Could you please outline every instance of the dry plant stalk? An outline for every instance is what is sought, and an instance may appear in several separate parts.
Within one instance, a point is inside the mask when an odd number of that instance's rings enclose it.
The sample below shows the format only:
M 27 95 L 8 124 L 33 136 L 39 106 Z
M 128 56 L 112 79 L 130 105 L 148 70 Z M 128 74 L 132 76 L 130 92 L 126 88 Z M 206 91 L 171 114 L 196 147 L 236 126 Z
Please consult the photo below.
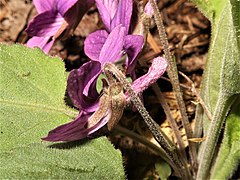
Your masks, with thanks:
M 154 13 L 154 17 L 157 27 L 161 43 L 162 43 L 164 50 L 165 58 L 167 59 L 168 63 L 167 73 L 171 81 L 172 86 L 180 109 L 180 114 L 181 112 L 183 126 L 185 130 L 187 138 L 188 139 L 192 138 L 193 136 L 193 132 L 192 130 L 187 116 L 185 104 L 183 100 L 182 94 L 179 83 L 177 67 L 175 62 L 170 52 L 169 47 L 167 36 L 165 30 L 161 16 L 157 5 L 155 1 L 156 0 L 149 0 L 153 9 Z M 188 140 L 191 163 L 193 167 L 197 167 L 197 159 L 196 148 L 194 143 Z

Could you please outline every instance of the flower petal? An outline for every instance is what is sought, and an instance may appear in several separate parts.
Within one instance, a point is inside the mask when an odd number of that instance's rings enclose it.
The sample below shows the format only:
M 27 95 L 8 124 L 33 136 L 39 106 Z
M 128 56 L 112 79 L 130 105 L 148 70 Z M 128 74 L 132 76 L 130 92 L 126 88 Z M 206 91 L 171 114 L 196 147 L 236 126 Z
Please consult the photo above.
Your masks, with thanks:
M 102 20 L 105 26 L 109 33 L 111 30 L 111 21 L 113 18 L 116 12 L 118 5 L 118 0 L 96 0 L 96 5 L 98 9 Z
M 137 35 L 127 35 L 125 39 L 124 48 L 126 52 L 128 57 L 127 60 L 126 65 L 127 63 L 127 72 L 131 74 L 134 70 L 136 62 L 135 60 L 137 56 L 142 49 L 144 44 L 144 40 L 143 36 Z
M 122 51 L 124 43 L 125 35 L 125 27 L 124 27 L 121 25 L 119 25 L 111 31 L 111 32 L 107 38 L 106 41 L 103 46 L 100 53 L 99 60 L 100 63 L 103 64 L 106 62 L 114 62 L 120 59 L 123 54 L 123 51 Z
M 133 82 L 132 87 L 134 91 L 138 94 L 143 92 L 146 89 L 152 84 L 156 82 L 162 75 L 165 71 L 167 67 L 167 62 L 164 58 L 160 57 L 158 57 L 154 59 L 151 66 L 148 71 L 148 73 L 140 77 Z
M 54 42 L 53 38 L 52 40 L 51 37 L 47 36 L 45 37 L 33 37 L 30 39 L 28 41 L 26 45 L 29 47 L 33 48 L 34 47 L 39 47 L 41 49 L 46 53 L 48 53 L 52 46 Z
M 36 7 L 37 11 L 39 14 L 47 11 L 52 11 L 56 10 L 57 6 L 56 8 L 56 0 L 45 0 L 44 2 L 41 0 L 33 0 L 34 6 Z
M 102 48 L 108 37 L 108 35 L 107 31 L 103 30 L 99 30 L 95 32 L 94 32 L 89 35 L 88 36 L 84 42 L 84 50 L 86 55 L 91 59 L 97 61 L 99 60 L 100 53 Z
M 86 63 L 83 65 L 78 69 L 72 70 L 69 75 L 67 85 L 68 93 L 74 105 L 78 107 L 81 110 L 83 110 L 87 112 L 91 112 L 95 111 L 97 106 L 98 106 L 98 98 L 99 94 L 97 93 L 96 86 L 96 80 L 98 76 L 101 72 L 101 66 L 99 62 L 93 61 L 89 61 L 91 62 Z
M 105 125 L 108 121 L 109 117 L 107 116 L 101 119 L 97 124 L 90 128 L 87 128 L 86 129 L 89 118 L 91 115 L 91 113 L 80 112 L 80 113 L 76 119 L 70 123 L 64 124 L 50 131 L 47 137 L 41 138 L 44 140 L 53 142 L 60 141 L 73 141 L 77 140 L 82 139 L 89 136 L 89 135 L 93 133 Z
M 74 5 L 73 3 L 74 1 L 75 0 L 70 0 L 72 1 L 70 5 L 73 4 L 73 6 L 70 7 L 72 8 L 64 9 L 59 9 L 60 13 L 61 13 L 65 20 L 69 25 L 69 26 L 64 34 L 64 36 L 68 35 L 71 30 L 76 28 L 79 23 L 84 15 L 94 3 L 94 0 L 78 0 Z M 64 0 L 62 0 L 61 1 L 64 5 Z
M 61 26 L 64 21 L 64 18 L 59 14 L 55 13 L 51 11 L 47 11 L 36 16 L 29 24 L 26 30 L 25 30 L 28 34 L 30 36 L 54 36 L 58 30 Z
M 132 0 L 119 0 L 119 5 L 118 3 L 117 11 L 111 23 L 111 29 L 112 29 L 121 24 L 126 28 L 126 32 L 125 33 L 127 34 L 129 29 L 131 17 L 132 15 L 133 4 Z
M 75 5 L 78 1 L 79 0 L 57 0 L 57 9 L 59 13 L 63 16 L 64 16 L 67 11 Z

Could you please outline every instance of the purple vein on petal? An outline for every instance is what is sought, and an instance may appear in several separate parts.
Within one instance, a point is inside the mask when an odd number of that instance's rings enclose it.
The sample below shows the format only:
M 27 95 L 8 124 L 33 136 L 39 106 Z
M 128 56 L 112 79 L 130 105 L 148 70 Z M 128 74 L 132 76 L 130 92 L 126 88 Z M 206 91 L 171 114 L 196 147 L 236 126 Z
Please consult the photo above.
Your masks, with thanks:
M 126 32 L 125 33 L 127 34 L 129 29 L 130 23 L 131 18 L 132 14 L 133 3 L 132 0 L 119 0 L 118 9 L 117 7 L 117 12 L 116 12 L 114 17 L 111 23 L 111 29 L 112 29 L 121 24 L 126 28 Z
M 61 26 L 61 25 L 64 20 L 64 18 L 59 14 L 54 13 L 50 11 L 37 15 L 31 22 L 30 22 L 26 30 L 29 36 L 53 36 L 58 30 Z
M 111 30 L 111 22 L 116 12 L 118 5 L 118 0 L 96 0 L 96 5 L 99 11 L 99 13 L 104 24 L 108 32 L 112 31 Z

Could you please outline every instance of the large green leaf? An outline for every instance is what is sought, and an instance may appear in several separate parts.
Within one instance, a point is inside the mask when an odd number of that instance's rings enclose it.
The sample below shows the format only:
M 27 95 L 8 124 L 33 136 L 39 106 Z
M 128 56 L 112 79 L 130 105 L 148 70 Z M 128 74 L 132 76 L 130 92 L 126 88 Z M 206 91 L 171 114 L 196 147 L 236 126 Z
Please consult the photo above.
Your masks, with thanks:
M 212 173 L 211 179 L 227 179 L 231 178 L 232 172 L 236 169 L 240 162 L 240 112 L 239 108 L 240 104 L 240 97 L 239 97 L 231 112 L 231 114 L 227 117 L 226 122 L 224 137 L 215 165 L 214 169 Z
M 70 116 L 73 115 L 74 112 L 67 108 L 64 102 L 64 97 L 66 86 L 65 68 L 63 62 L 58 58 L 51 58 L 47 56 L 39 49 L 35 49 L 33 50 L 20 45 L 7 46 L 2 44 L 0 46 L 0 86 L 1 90 L 0 99 L 1 104 L 0 111 L 0 149 L 5 150 L 10 149 L 23 144 L 35 141 L 39 141 L 41 137 L 45 136 L 48 132 L 50 130 L 58 125 L 71 120 Z
M 196 124 L 196 129 L 200 129 L 199 122 L 203 122 L 204 128 L 204 136 L 208 137 L 204 143 L 200 152 L 200 162 L 198 176 L 199 179 L 206 179 L 209 174 L 210 167 L 222 125 L 226 118 L 227 114 L 236 98 L 240 92 L 240 62 L 239 31 L 239 14 L 240 2 L 236 0 L 222 0 L 224 1 L 216 0 L 208 0 L 209 6 L 205 6 L 202 1 L 194 0 L 209 17 L 209 11 L 213 12 L 213 16 L 210 18 L 212 25 L 212 35 L 208 58 L 204 73 L 204 77 L 201 89 L 201 95 L 206 104 L 213 115 L 212 121 L 210 122 L 206 115 L 202 111 L 198 111 Z M 200 131 L 196 130 L 196 136 L 199 136 Z
M 124 172 L 122 162 L 121 153 L 115 149 L 108 140 L 104 137 L 92 140 L 85 140 L 77 143 L 53 144 L 41 142 L 40 138 L 47 135 L 48 131 L 63 123 L 67 122 L 77 115 L 76 111 L 66 106 L 64 102 L 64 98 L 66 85 L 66 80 L 64 64 L 59 58 L 46 56 L 40 49 L 32 49 L 19 45 L 7 46 L 0 43 L 0 86 L 1 90 L 0 99 L 1 104 L 0 111 L 0 160 L 1 164 L 0 169 L 0 177 L 4 179 L 102 179 L 124 179 Z
M 201 89 L 201 93 L 205 101 L 210 109 L 213 114 L 219 97 L 220 99 L 224 94 L 231 95 L 240 93 L 240 57 L 240 50 L 238 46 L 237 40 L 238 38 L 236 32 L 238 31 L 233 23 L 234 21 L 232 14 L 232 6 L 229 1 L 226 1 L 222 10 L 221 14 L 215 18 L 216 20 L 212 27 L 212 35 L 207 64 L 205 68 L 203 84 Z
M 47 147 L 47 143 L 36 143 L 16 148 L 8 152 L 1 153 L 0 160 L 2 164 L 0 167 L 0 176 L 4 179 L 123 179 L 125 178 L 122 164 L 120 151 L 115 151 L 111 144 L 109 142 L 105 136 L 91 141 L 82 141 L 78 143 L 55 144 L 51 147 Z

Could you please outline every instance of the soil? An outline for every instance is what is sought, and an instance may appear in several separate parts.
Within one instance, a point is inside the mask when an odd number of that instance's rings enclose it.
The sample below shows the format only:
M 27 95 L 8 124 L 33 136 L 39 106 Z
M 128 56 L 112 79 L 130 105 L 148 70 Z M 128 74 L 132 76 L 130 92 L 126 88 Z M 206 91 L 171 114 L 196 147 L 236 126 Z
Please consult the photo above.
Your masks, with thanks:
M 210 33 L 210 23 L 196 8 L 193 4 L 185 0 L 161 0 L 159 4 L 167 33 L 170 47 L 172 53 L 176 59 L 178 70 L 187 75 L 193 82 L 196 88 L 199 89 L 202 77 L 203 70 L 207 57 L 207 53 L 209 45 Z M 129 179 L 141 179 L 145 178 L 158 179 L 159 177 L 154 164 L 160 160 L 159 156 L 143 145 L 126 136 L 115 133 L 109 133 L 109 138 L 117 148 L 122 151 L 127 177 Z M 51 55 L 56 55 L 62 58 L 66 65 L 67 71 L 80 67 L 83 63 L 88 62 L 88 57 L 84 54 L 83 47 L 84 40 L 88 34 L 103 27 L 98 12 L 94 6 L 83 18 L 73 35 L 64 40 L 58 40 L 54 45 L 50 52 Z M 10 43 L 25 43 L 29 38 L 24 30 L 27 26 L 27 24 L 37 13 L 31 1 L 29 0 L 0 0 L 0 42 Z M 166 117 L 156 96 L 151 88 L 150 88 L 143 93 L 143 99 L 146 107 L 150 114 L 168 135 L 172 139 L 174 139 L 171 129 L 166 121 Z M 154 142 L 153 138 L 150 133 L 139 114 L 127 108 L 120 122 L 120 125 L 145 137 Z M 156 27 L 153 25 L 150 31 L 154 39 L 148 43 L 144 49 L 137 65 L 136 71 L 138 76 L 146 73 L 149 66 L 149 60 L 158 55 L 154 51 L 154 44 L 157 44 L 161 51 L 160 54 L 163 54 Z M 181 118 L 174 94 L 166 74 L 164 74 L 163 78 L 159 79 L 157 83 L 163 92 L 166 99 L 171 108 L 172 113 L 177 122 L 182 133 L 183 138 L 185 138 L 180 120 Z M 192 84 L 179 75 L 181 84 L 186 88 L 182 88 L 189 119 L 193 125 L 196 98 L 191 90 Z

